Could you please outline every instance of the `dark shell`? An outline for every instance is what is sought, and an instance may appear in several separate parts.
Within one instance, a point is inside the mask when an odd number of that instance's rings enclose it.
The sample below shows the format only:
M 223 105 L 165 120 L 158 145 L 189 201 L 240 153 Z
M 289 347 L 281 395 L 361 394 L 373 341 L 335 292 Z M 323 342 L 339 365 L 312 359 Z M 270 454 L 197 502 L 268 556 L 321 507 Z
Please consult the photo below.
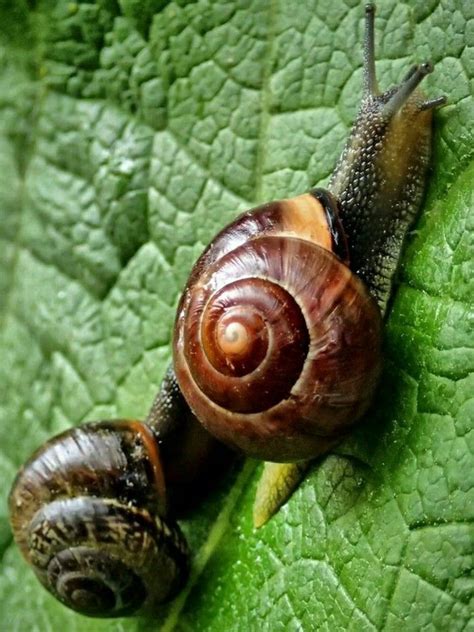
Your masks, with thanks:
M 166 511 L 165 489 L 158 446 L 150 428 L 140 422 L 118 420 L 83 425 L 55 437 L 33 455 L 18 474 L 9 497 L 11 524 L 16 542 L 43 585 L 65 605 L 86 615 L 107 617 L 127 614 L 142 606 L 147 607 L 172 597 L 181 585 L 187 572 L 187 547 L 178 526 L 164 518 Z

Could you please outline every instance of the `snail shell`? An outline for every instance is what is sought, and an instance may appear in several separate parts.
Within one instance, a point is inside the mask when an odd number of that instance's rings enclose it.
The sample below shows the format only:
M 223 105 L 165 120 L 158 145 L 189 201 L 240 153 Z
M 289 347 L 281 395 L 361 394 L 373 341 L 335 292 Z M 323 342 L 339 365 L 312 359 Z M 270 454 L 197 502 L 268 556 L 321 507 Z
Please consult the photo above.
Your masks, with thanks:
M 171 598 L 181 586 L 188 570 L 188 560 L 186 543 L 177 525 L 166 519 L 166 493 L 158 446 L 152 430 L 141 422 L 121 420 L 87 424 L 57 436 L 35 453 L 18 474 L 10 495 L 10 518 L 15 538 L 25 559 L 29 562 L 41 583 L 66 606 L 83 614 L 102 617 L 121 616 Z
M 191 409 L 208 430 L 222 441 L 252 456 L 267 460 L 290 461 L 314 456 L 330 445 L 367 410 L 373 396 L 381 366 L 381 316 L 378 306 L 362 282 L 343 261 L 346 257 L 343 232 L 338 223 L 336 202 L 327 191 L 317 190 L 295 198 L 270 203 L 243 214 L 216 237 L 197 263 L 183 295 L 177 314 L 174 344 L 175 371 L 181 389 Z

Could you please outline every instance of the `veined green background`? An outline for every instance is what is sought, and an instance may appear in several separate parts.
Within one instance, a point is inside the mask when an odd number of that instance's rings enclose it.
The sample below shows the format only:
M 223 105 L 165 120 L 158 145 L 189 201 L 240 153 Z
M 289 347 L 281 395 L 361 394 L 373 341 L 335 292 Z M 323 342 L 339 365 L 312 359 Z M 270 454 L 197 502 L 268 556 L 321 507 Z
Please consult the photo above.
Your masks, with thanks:
M 251 524 L 251 506 L 261 465 L 250 461 L 229 479 L 183 524 L 195 554 L 194 583 L 155 620 L 92 621 L 67 611 L 42 590 L 12 544 L 5 501 L 15 470 L 37 445 L 58 431 L 85 420 L 145 414 L 170 357 L 170 334 L 178 295 L 194 260 L 216 231 L 241 210 L 270 199 L 294 195 L 328 179 L 360 100 L 363 4 L 355 0 L 195 0 L 101 0 L 90 2 L 0 0 L 0 475 L 0 628 L 10 631 L 49 630 L 305 631 L 312 630 L 466 630 L 472 625 L 474 480 L 473 438 L 474 396 L 474 161 L 474 6 L 471 0 L 381 1 L 376 18 L 378 71 L 383 88 L 400 79 L 413 62 L 432 58 L 437 70 L 425 83 L 428 95 L 448 94 L 450 104 L 436 114 L 433 170 L 422 215 L 407 244 L 386 331 L 386 369 L 373 411 L 351 440 L 317 463 L 292 499 L 267 526 L 255 533 Z

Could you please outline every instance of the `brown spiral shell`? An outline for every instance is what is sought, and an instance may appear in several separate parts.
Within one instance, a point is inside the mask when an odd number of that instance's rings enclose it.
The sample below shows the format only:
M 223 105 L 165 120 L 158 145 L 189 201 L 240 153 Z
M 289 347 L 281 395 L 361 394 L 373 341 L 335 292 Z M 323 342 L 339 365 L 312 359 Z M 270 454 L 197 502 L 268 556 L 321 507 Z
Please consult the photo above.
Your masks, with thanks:
M 103 617 L 123 616 L 141 608 L 145 609 L 172 597 L 183 583 L 188 567 L 187 548 L 179 527 L 166 517 L 166 495 L 158 445 L 151 429 L 146 425 L 136 421 L 115 420 L 86 424 L 57 436 L 37 451 L 19 472 L 9 496 L 10 519 L 15 539 L 23 555 L 43 585 L 66 606 L 85 615 Z
M 245 213 L 221 232 L 197 262 L 181 300 L 176 321 L 174 347 L 175 372 L 181 389 L 191 409 L 209 431 L 223 441 L 253 456 L 267 460 L 288 461 L 312 457 L 324 450 L 364 413 L 370 404 L 380 371 L 381 316 L 377 305 L 362 282 L 335 253 L 339 229 L 329 193 L 319 191 L 292 199 L 273 202 Z

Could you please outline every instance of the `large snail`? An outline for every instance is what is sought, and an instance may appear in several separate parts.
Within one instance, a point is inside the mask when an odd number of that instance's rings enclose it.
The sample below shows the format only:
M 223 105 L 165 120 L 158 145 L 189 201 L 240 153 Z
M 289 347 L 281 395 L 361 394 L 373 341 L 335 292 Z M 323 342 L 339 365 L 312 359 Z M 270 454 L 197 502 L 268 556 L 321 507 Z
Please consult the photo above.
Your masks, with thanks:
M 272 202 L 243 214 L 219 233 L 195 265 L 181 299 L 176 320 L 174 343 L 174 372 L 171 368 L 146 422 L 118 421 L 89 424 L 58 436 L 36 452 L 19 473 L 10 494 L 11 523 L 18 546 L 44 586 L 66 605 L 89 616 L 118 616 L 172 597 L 185 579 L 188 562 L 185 541 L 174 521 L 190 486 L 219 461 L 221 446 L 212 436 L 244 453 L 270 461 L 295 463 L 272 474 L 287 496 L 308 460 L 324 452 L 341 439 L 369 408 L 380 372 L 382 323 L 405 235 L 420 206 L 430 154 L 432 110 L 445 102 L 444 96 L 427 101 L 417 86 L 432 69 L 429 63 L 413 66 L 400 85 L 380 94 L 377 86 L 374 57 L 374 6 L 367 5 L 364 62 L 364 92 L 358 116 L 327 190 L 317 189 L 296 198 Z M 263 513 L 268 517 L 282 501 L 282 495 L 268 488 Z M 264 476 L 266 488 L 271 467 Z

